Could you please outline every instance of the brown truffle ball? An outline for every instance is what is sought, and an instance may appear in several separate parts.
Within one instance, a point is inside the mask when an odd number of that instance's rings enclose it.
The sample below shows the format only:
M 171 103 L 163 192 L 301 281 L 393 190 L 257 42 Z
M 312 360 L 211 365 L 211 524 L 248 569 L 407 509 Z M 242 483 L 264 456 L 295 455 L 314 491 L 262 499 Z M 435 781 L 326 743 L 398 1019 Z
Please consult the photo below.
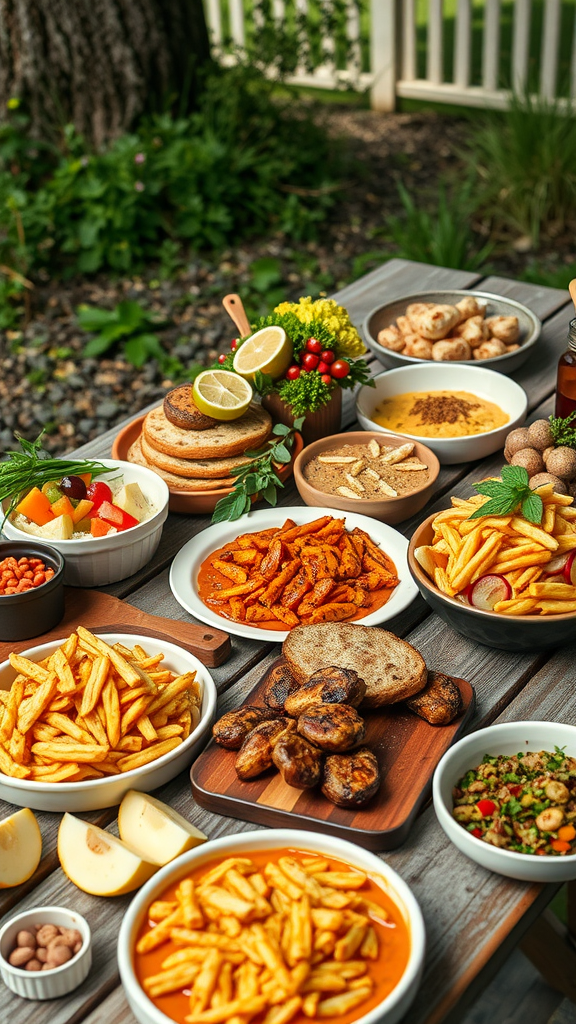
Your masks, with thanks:
M 576 481 L 573 481 L 568 484 L 568 491 L 570 495 L 574 498 L 576 498 Z
M 547 472 L 543 472 L 536 475 L 529 480 L 529 485 L 532 490 L 534 490 L 543 485 L 548 483 L 552 484 L 556 493 L 563 494 L 568 494 L 568 488 L 565 482 L 559 478 Z
M 532 448 L 525 448 L 516 452 L 511 459 L 511 465 L 523 467 L 528 471 L 529 477 L 534 476 L 543 472 L 545 468 L 541 454 Z
M 506 439 L 505 446 L 511 457 L 519 450 L 531 447 L 527 428 L 517 428 L 509 433 Z
M 576 477 L 576 451 L 569 447 L 561 446 L 553 450 L 548 456 L 546 460 L 546 469 L 551 473 L 563 479 L 570 480 Z
M 533 422 L 528 429 L 529 440 L 530 446 L 542 452 L 554 444 L 554 440 L 549 421 L 544 419 L 540 419 Z
M 542 453 L 542 457 L 543 457 L 545 464 L 546 460 L 550 453 L 554 450 L 554 446 L 552 445 L 544 450 Z

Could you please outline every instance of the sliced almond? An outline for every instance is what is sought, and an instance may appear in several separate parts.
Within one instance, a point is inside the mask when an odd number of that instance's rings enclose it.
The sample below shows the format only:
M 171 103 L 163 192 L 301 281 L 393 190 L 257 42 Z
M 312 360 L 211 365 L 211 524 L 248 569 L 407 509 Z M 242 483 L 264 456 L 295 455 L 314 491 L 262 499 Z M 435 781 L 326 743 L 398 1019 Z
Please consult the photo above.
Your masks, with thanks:
M 357 477 L 364 467 L 365 463 L 363 459 L 358 459 L 350 468 L 350 473 L 353 477 Z
M 368 444 L 368 448 L 369 452 L 372 457 L 377 458 L 380 456 L 380 447 L 377 441 L 373 438 Z
M 337 493 L 338 493 L 345 497 L 354 499 L 361 500 L 361 495 L 353 491 L 349 488 L 344 486 L 339 486 L 337 489 Z
M 397 491 L 395 490 L 384 481 L 380 480 L 379 484 L 379 488 L 385 495 L 389 497 L 393 497 L 397 496 Z
M 391 450 L 391 451 L 380 459 L 383 463 L 392 465 L 401 462 L 413 453 L 415 446 L 413 443 L 408 443 Z
M 347 456 L 338 456 L 318 455 L 318 461 L 325 464 L 344 465 L 353 463 L 357 460 L 355 456 L 345 457 Z
M 345 473 L 345 477 L 348 483 L 353 488 L 361 492 L 366 491 L 362 483 L 349 473 Z
M 424 464 L 419 462 L 403 462 L 395 466 L 397 471 L 421 471 L 429 468 Z
M 376 471 L 369 467 L 363 471 L 364 475 L 372 480 L 377 481 L 381 479 L 379 475 Z

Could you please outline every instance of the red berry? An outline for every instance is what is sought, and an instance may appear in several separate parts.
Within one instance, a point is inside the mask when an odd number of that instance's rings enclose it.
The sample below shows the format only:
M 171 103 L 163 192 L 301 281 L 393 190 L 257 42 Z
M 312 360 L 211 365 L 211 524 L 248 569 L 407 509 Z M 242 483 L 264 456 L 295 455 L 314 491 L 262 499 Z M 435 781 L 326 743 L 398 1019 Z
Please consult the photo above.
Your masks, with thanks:
M 328 374 L 324 373 L 321 377 L 322 383 L 328 386 L 332 385 L 332 377 Z
M 218 356 L 218 363 L 220 364 L 224 364 L 226 360 L 227 356 L 223 353 Z
M 231 351 L 235 351 L 237 349 L 238 345 L 238 339 L 236 338 L 232 340 L 231 345 Z
M 301 372 L 301 368 L 296 365 L 291 365 L 286 372 L 286 379 L 291 380 L 295 380 L 299 377 Z
M 315 338 L 312 337 L 307 340 L 306 345 L 306 351 L 319 355 L 321 353 L 322 349 L 321 343 Z
M 308 371 L 316 369 L 320 361 L 318 355 L 308 352 L 306 352 L 303 356 L 301 361 L 304 368 Z
M 324 363 L 331 364 L 334 362 L 335 358 L 334 352 L 330 350 L 325 350 L 321 352 L 321 359 Z
M 345 360 L 336 360 L 330 367 L 330 371 L 333 378 L 340 379 L 346 377 L 350 371 L 350 364 Z
M 330 369 L 329 365 L 322 360 L 318 363 L 317 369 L 320 374 L 328 374 Z

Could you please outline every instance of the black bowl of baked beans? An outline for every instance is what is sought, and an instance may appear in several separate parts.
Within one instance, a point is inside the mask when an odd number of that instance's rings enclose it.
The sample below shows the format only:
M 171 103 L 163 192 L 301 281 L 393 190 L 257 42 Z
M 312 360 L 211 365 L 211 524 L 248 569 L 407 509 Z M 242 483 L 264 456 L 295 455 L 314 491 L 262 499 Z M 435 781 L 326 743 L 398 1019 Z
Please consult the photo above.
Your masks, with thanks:
M 31 537 L 30 544 L 26 541 L 0 541 L 0 641 L 13 642 L 39 636 L 52 629 L 60 622 L 64 614 L 64 558 L 57 550 L 48 545 L 34 542 Z

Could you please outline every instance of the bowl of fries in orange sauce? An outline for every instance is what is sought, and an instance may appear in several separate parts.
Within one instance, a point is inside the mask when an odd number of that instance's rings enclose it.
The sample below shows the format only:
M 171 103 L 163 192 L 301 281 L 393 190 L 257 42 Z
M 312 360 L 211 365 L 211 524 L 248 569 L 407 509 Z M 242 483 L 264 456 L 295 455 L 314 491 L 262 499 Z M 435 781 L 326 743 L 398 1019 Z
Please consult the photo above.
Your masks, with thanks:
M 46 811 L 86 811 L 117 805 L 130 788 L 148 792 L 164 784 L 189 765 L 208 738 L 216 709 L 216 688 L 211 676 L 198 659 L 179 646 L 151 637 L 119 633 L 93 634 L 80 625 L 68 638 L 37 646 L 0 664 L 0 798 L 17 805 Z
M 422 595 L 436 613 L 457 631 L 478 642 L 510 651 L 525 651 L 572 643 L 576 621 L 576 509 L 570 496 L 554 493 L 550 483 L 536 489 L 545 504 L 540 525 L 528 521 L 519 511 L 501 516 L 469 517 L 489 499 L 478 494 L 466 499 L 452 498 L 452 507 L 429 517 L 414 531 L 409 548 L 409 567 Z
M 224 837 L 190 851 L 158 872 L 136 895 L 123 920 L 118 943 L 119 972 L 132 1011 L 140 1024 L 217 1024 L 249 1020 L 254 1024 L 302 1024 L 311 1018 L 342 1024 L 396 1023 L 404 1016 L 416 993 L 423 965 L 425 934 L 420 908 L 406 883 L 378 856 L 338 838 L 286 828 Z

